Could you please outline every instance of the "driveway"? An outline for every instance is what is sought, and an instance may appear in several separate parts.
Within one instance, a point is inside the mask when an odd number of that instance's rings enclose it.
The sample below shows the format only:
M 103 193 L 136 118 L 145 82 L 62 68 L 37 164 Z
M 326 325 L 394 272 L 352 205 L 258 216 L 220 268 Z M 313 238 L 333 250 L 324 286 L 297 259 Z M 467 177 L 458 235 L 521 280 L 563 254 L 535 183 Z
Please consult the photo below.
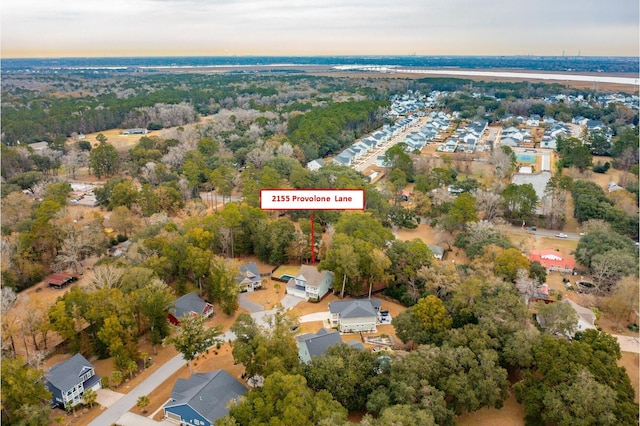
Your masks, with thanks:
M 259 312 L 264 310 L 264 309 L 263 305 L 251 301 L 246 297 L 246 293 L 241 293 L 239 296 L 239 306 L 247 310 L 251 313 Z
M 617 339 L 620 346 L 621 351 L 625 352 L 640 353 L 640 340 L 638 337 L 619 335 L 613 334 L 611 335 Z
M 135 417 L 126 416 L 127 412 L 136 405 L 138 397 L 149 394 L 166 380 L 173 374 L 181 368 L 185 367 L 186 363 L 181 353 L 167 362 L 127 394 L 124 394 L 118 399 L 99 416 L 92 421 L 88 426 L 106 426 L 114 424 L 124 415 L 127 422 L 131 419 L 135 420 Z M 275 309 L 270 310 L 254 312 L 250 315 L 261 325 L 267 326 L 266 317 L 275 313 Z M 302 299 L 290 295 L 286 295 L 281 302 L 282 306 L 286 309 L 290 309 L 299 303 Z M 221 337 L 224 341 L 234 340 L 235 336 L 233 332 L 227 331 Z M 134 422 L 132 423 L 125 423 L 132 425 L 143 424 Z
M 159 386 L 168 378 L 186 364 L 186 363 L 181 353 L 163 365 L 146 379 L 128 393 L 124 395 L 116 401 L 100 415 L 88 424 L 91 426 L 107 426 L 116 423 L 120 418 L 124 414 L 137 404 L 137 399 L 141 396 L 150 394 L 155 389 Z
M 134 413 L 126 412 L 119 418 L 116 424 L 122 426 L 175 426 L 176 424 L 169 421 L 168 420 L 156 421 L 147 417 L 144 417 Z
M 112 406 L 116 402 L 126 394 L 116 392 L 109 389 L 100 389 L 96 392 L 97 396 L 96 402 L 103 407 L 108 408 Z
M 321 321 L 325 323 L 331 318 L 331 314 L 328 312 L 316 312 L 318 313 L 313 313 L 301 316 L 299 319 L 299 323 L 303 323 Z

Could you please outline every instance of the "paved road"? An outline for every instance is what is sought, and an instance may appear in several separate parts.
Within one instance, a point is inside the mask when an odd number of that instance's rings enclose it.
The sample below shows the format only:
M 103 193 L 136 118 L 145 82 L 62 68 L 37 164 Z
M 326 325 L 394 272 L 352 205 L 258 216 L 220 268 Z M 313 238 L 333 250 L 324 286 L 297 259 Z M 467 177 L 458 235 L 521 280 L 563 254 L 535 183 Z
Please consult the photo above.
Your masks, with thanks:
M 135 406 L 139 397 L 150 394 L 153 390 L 159 386 L 169 377 L 181 368 L 185 366 L 186 362 L 181 354 L 180 354 L 170 360 L 153 373 L 136 387 L 127 393 L 88 425 L 93 426 L 109 426 L 113 424 L 125 413 Z
M 88 425 L 91 426 L 109 426 L 113 424 L 132 408 L 136 405 L 138 397 L 148 394 L 167 380 L 173 374 L 181 368 L 186 367 L 186 362 L 180 353 L 163 365 L 146 379 L 128 393 L 121 398 Z M 267 326 L 266 318 L 275 313 L 275 308 L 267 311 L 263 310 L 251 313 L 251 317 L 254 318 L 259 325 Z M 286 309 L 290 309 L 303 300 L 287 294 L 281 301 L 282 306 Z M 227 331 L 221 337 L 222 340 L 226 341 L 235 340 L 235 335 L 231 331 Z
M 577 241 L 582 237 L 577 233 L 571 233 L 563 232 L 568 237 L 564 238 L 555 237 L 561 231 L 555 230 L 550 230 L 538 228 L 536 231 L 529 231 L 524 227 L 513 226 L 509 226 L 508 229 L 511 232 L 515 234 L 530 234 L 535 236 L 538 238 L 542 237 L 551 238 L 571 240 Z
M 366 154 L 363 158 L 358 160 L 352 167 L 356 170 L 361 172 L 376 163 L 378 156 L 385 154 L 388 149 L 400 142 L 403 142 L 410 133 L 424 126 L 427 122 L 427 117 L 419 117 L 416 123 L 400 134 L 383 143 L 381 146 Z

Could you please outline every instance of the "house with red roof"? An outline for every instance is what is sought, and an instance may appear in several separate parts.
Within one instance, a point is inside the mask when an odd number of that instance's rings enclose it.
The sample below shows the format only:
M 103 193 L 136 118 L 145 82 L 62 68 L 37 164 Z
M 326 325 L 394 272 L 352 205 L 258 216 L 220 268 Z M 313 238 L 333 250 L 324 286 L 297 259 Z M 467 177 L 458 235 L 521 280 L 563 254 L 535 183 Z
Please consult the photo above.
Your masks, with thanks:
M 575 265 L 575 260 L 571 257 L 567 257 L 558 251 L 554 250 L 532 250 L 529 256 L 529 261 L 531 262 L 538 261 L 550 272 L 556 271 L 569 273 L 573 272 Z

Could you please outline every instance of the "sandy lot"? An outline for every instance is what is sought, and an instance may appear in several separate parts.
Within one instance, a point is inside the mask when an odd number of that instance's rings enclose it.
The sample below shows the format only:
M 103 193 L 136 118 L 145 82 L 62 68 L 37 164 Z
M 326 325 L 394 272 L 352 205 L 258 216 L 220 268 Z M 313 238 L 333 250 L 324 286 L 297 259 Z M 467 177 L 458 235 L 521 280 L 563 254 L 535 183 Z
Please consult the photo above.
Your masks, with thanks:
M 622 359 L 618 361 L 618 365 L 626 368 L 628 374 L 631 379 L 631 383 L 635 390 L 635 397 L 634 401 L 637 403 L 639 402 L 640 382 L 640 354 L 627 352 L 622 352 Z

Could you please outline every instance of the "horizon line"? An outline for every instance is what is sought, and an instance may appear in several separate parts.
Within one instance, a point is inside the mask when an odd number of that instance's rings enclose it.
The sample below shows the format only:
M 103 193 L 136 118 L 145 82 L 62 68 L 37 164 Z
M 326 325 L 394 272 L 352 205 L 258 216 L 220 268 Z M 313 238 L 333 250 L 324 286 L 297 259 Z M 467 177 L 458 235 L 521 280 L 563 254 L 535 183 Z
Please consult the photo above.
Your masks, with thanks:
M 166 58 L 170 57 L 183 58 L 198 58 L 215 57 L 222 58 L 245 57 L 294 58 L 307 58 L 354 57 L 367 57 L 371 58 L 380 57 L 390 58 L 397 57 L 414 57 L 418 58 L 422 57 L 429 58 L 440 57 L 444 58 L 451 57 L 504 58 L 565 58 L 569 59 L 584 58 L 637 58 L 640 62 L 640 57 L 633 55 L 547 55 L 525 54 L 496 54 L 492 55 L 462 54 L 428 54 L 424 55 L 418 54 L 340 54 L 300 55 L 296 54 L 288 55 L 256 54 L 233 54 L 222 55 L 214 54 L 192 55 L 191 54 L 183 55 L 170 54 L 164 55 L 125 55 L 91 56 L 56 56 L 4 57 L 0 55 L 0 61 L 5 60 L 55 59 L 95 59 L 138 58 Z

